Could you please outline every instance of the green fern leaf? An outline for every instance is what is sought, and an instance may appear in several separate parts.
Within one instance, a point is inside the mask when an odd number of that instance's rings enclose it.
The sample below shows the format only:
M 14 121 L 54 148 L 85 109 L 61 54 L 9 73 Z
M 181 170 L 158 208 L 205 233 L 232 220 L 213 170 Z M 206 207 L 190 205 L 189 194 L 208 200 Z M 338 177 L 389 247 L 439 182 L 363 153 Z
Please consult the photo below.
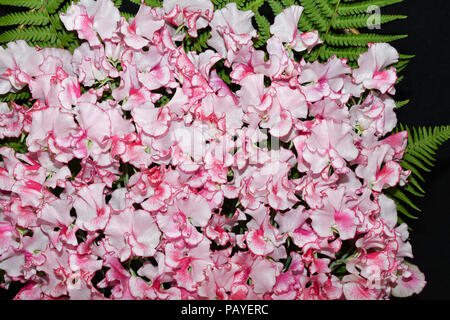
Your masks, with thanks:
M 57 43 L 58 41 L 57 35 L 52 28 L 48 26 L 45 26 L 39 29 L 35 28 L 26 28 L 16 29 L 10 30 L 5 32 L 0 35 L 0 42 L 5 43 L 21 39 L 31 43 L 38 41 L 45 43 Z
M 214 6 L 215 10 L 221 9 L 226 6 L 229 2 L 232 2 L 229 0 L 212 0 L 212 2 Z
M 261 15 L 260 15 L 258 11 L 256 11 L 255 14 L 255 20 L 258 27 L 258 37 L 254 44 L 255 47 L 258 48 L 265 44 L 270 37 L 271 37 L 270 30 L 270 23 L 266 17 Z
M 27 91 L 20 91 L 22 92 L 14 93 L 10 93 L 0 96 L 0 102 L 6 102 L 13 101 L 17 102 L 22 100 L 26 100 L 31 98 L 31 94 Z
M 386 195 L 390 198 L 395 202 L 398 212 L 402 213 L 403 214 L 407 217 L 413 219 L 418 219 L 418 217 L 411 214 L 405 207 L 402 203 L 393 196 L 391 195 Z
M 364 15 L 350 16 L 337 16 L 332 25 L 334 28 L 338 29 L 361 28 L 367 27 L 369 22 L 373 17 L 369 14 L 362 14 Z M 406 19 L 408 16 L 400 15 L 380 15 L 379 20 L 380 24 L 384 24 L 390 22 L 401 19 Z
M 300 20 L 298 24 L 299 29 L 304 32 L 307 32 L 315 30 L 315 26 L 313 22 L 309 16 L 305 14 L 303 15 L 302 15 Z
M 423 197 L 425 191 L 419 181 L 424 182 L 425 180 L 422 175 L 421 171 L 429 172 L 431 167 L 433 167 L 436 160 L 433 156 L 442 144 L 450 139 L 450 125 L 446 126 L 426 127 L 413 127 L 412 131 L 407 125 L 399 124 L 395 132 L 407 130 L 409 134 L 408 139 L 408 144 L 402 162 L 400 163 L 405 170 L 410 170 L 411 174 L 408 180 L 409 183 L 404 187 L 397 187 L 389 189 L 387 192 L 390 197 L 395 200 L 399 211 L 409 217 L 414 216 L 407 211 L 411 209 L 420 212 L 420 208 L 415 205 L 402 190 L 416 197 Z
M 235 0 L 231 1 L 228 2 L 235 2 L 237 6 L 238 9 L 243 10 L 243 9 L 248 2 L 253 0 Z
M 0 5 L 11 6 L 13 5 L 19 7 L 23 7 L 31 9 L 38 9 L 42 7 L 43 5 L 42 0 L 13 0 L 15 1 L 7 0 L 0 0 Z
M 40 11 L 35 11 L 33 12 L 17 12 L 13 13 L 0 17 L 0 26 L 24 25 L 45 25 L 49 23 L 49 17 L 44 12 Z
M 335 55 L 339 57 L 344 57 L 347 59 L 351 61 L 356 61 L 359 57 L 360 55 L 366 51 L 366 48 L 356 47 L 341 47 L 343 48 L 324 45 L 321 48 L 320 54 L 320 58 L 323 60 L 327 60 L 331 57 Z
M 158 107 L 158 108 L 163 106 L 170 102 L 171 99 L 168 96 L 164 95 L 155 103 L 156 107 Z
M 211 36 L 209 29 L 202 29 L 202 30 L 198 32 L 198 37 L 192 37 L 188 34 L 186 30 L 185 31 L 186 35 L 184 40 L 183 41 L 183 45 L 186 52 L 193 51 L 202 51 L 207 48 L 208 48 L 207 41 Z
M 410 186 L 414 187 L 416 191 L 420 192 L 421 194 L 425 194 L 425 191 L 420 184 L 416 179 L 415 176 L 417 176 L 416 173 L 415 175 L 411 175 L 408 179 L 409 185 Z
M 231 78 L 229 74 L 226 70 L 222 69 L 221 68 L 218 72 L 218 76 L 228 85 L 231 85 Z
M 410 170 L 417 178 L 423 182 L 425 182 L 425 178 L 423 177 L 421 173 L 416 166 L 415 166 L 404 159 L 402 161 L 402 167 L 407 170 Z
M 334 46 L 357 46 L 366 47 L 370 43 L 386 42 L 390 42 L 401 39 L 407 37 L 407 35 L 384 35 L 368 33 L 356 34 L 349 33 L 345 34 L 337 34 L 333 33 L 328 35 L 327 40 L 327 44 Z
M 265 0 L 251 0 L 243 5 L 239 10 L 246 11 L 250 10 L 256 13 L 259 8 L 264 4 Z
M 281 1 L 285 8 L 296 4 L 296 0 L 281 0 Z
M 152 7 L 161 7 L 162 5 L 162 1 L 160 0 L 145 0 L 145 4 Z M 141 0 L 129 0 L 132 2 L 136 4 L 141 5 Z
M 319 8 L 323 16 L 326 17 L 330 18 L 337 12 L 337 8 L 330 3 L 329 1 L 325 0 L 314 0 L 314 1 L 316 4 L 317 8 Z
M 383 7 L 404 1 L 402 0 L 368 0 L 370 1 L 355 2 L 347 3 L 343 3 L 338 7 L 337 13 L 342 16 L 345 15 L 351 15 L 363 13 L 368 13 L 368 9 L 372 7 L 382 8 Z
M 114 4 L 117 8 L 120 8 L 122 4 L 122 0 L 113 0 Z
M 398 101 L 396 103 L 396 108 L 399 109 L 408 104 L 411 101 L 408 99 L 400 101 Z
M 80 42 L 75 32 L 66 30 L 60 20 L 59 13 L 65 12 L 72 1 L 68 0 L 26 0 L 8 1 L 0 0 L 0 4 L 11 6 L 19 6 L 30 9 L 27 11 L 19 11 L 0 17 L 0 26 L 9 27 L 7 30 L 0 34 L 0 45 L 4 45 L 9 42 L 19 40 L 23 40 L 27 41 L 29 45 L 43 47 L 56 47 L 68 49 L 72 51 L 79 46 Z
M 404 186 L 403 189 L 404 190 L 408 192 L 417 197 L 423 197 L 425 196 L 425 192 L 419 191 L 421 190 L 417 190 L 410 184 L 408 184 Z
M 414 204 L 406 195 L 405 193 L 398 188 L 391 188 L 386 192 L 398 201 L 401 201 L 410 207 L 420 212 L 422 210 Z
M 284 7 L 279 1 L 275 0 L 269 0 L 267 1 L 275 16 L 276 15 L 277 15 L 283 11 Z
M 131 18 L 134 18 L 135 16 L 135 14 L 127 12 L 120 12 L 121 16 L 125 18 L 127 21 Z
M 301 3 L 302 4 L 304 8 L 304 13 L 303 11 L 302 17 L 304 16 L 308 17 L 311 22 L 313 23 L 314 29 L 315 29 L 321 32 L 325 32 L 326 31 L 329 24 L 329 17 L 325 17 L 322 15 L 320 10 L 318 10 L 316 4 L 314 0 L 302 0 Z
M 66 0 L 44 0 L 43 3 L 44 1 L 45 8 L 48 13 L 51 14 L 55 13 L 61 6 L 65 1 Z
M 395 64 L 392 66 L 396 68 L 397 72 L 399 72 L 404 69 L 408 65 L 410 61 L 414 56 L 412 55 L 405 55 L 401 54 L 399 57 L 399 61 Z

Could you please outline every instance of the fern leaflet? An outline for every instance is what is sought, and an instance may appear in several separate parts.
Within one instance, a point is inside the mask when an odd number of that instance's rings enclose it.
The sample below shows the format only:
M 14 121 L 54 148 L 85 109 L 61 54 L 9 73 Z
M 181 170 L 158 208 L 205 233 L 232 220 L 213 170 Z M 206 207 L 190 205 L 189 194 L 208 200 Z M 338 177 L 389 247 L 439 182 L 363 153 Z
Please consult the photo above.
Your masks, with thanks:
M 73 51 L 80 43 L 75 32 L 67 31 L 63 26 L 59 17 L 60 12 L 65 12 L 71 3 L 69 0 L 20 0 L 16 1 L 0 0 L 0 4 L 10 6 L 18 6 L 23 7 L 23 11 L 14 12 L 0 17 L 0 26 L 6 27 L 10 27 L 8 30 L 0 34 L 0 46 L 9 42 L 19 40 L 25 40 L 32 46 L 66 48 Z
M 410 170 L 411 174 L 408 179 L 409 183 L 403 188 L 396 187 L 388 190 L 388 195 L 397 202 L 399 211 L 410 217 L 415 217 L 407 209 L 421 210 L 408 198 L 406 192 L 414 196 L 423 197 L 426 192 L 420 182 L 425 181 L 421 171 L 429 172 L 434 165 L 436 152 L 441 145 L 450 139 L 450 125 L 444 126 L 411 128 L 412 130 L 406 125 L 400 124 L 395 131 L 402 131 L 407 130 L 409 134 L 407 147 L 401 163 L 402 167 L 406 170 Z

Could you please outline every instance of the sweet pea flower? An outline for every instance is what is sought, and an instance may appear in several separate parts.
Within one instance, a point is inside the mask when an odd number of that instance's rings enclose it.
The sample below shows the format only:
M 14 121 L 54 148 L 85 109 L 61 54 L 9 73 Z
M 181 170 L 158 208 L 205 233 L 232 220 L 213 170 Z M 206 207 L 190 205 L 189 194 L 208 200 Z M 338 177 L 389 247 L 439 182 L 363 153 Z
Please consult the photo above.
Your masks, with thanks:
M 373 128 L 377 134 L 382 136 L 393 130 L 397 123 L 397 118 L 394 110 L 396 107 L 395 101 L 391 98 L 387 96 L 375 96 L 369 95 L 361 105 L 357 105 L 350 108 L 351 121 L 354 126 L 360 128 L 360 130 L 365 130 L 369 128 Z
M 8 43 L 6 48 L 0 48 L 0 94 L 4 94 L 13 91 L 17 91 L 23 88 L 26 84 L 25 80 L 21 80 L 24 76 L 34 75 L 37 71 L 36 66 L 42 64 L 43 57 L 38 53 L 37 48 L 30 47 L 26 42 L 22 40 Z M 14 52 L 19 52 L 22 54 L 18 55 L 14 54 Z
M 332 226 L 339 232 L 340 238 L 343 240 L 352 239 L 355 235 L 357 223 L 355 213 L 351 210 L 346 208 L 345 203 L 346 199 L 344 195 L 345 192 L 344 187 L 336 190 L 331 190 L 327 192 L 327 196 L 324 201 L 324 205 L 322 208 L 313 210 L 310 215 L 312 221 L 311 226 L 318 235 L 322 237 L 331 237 L 333 234 Z
M 213 19 L 214 6 L 210 0 L 190 0 L 181 2 L 172 0 L 163 0 L 163 8 L 167 16 L 168 20 L 177 26 L 181 26 L 186 25 L 188 29 L 188 32 L 193 38 L 198 36 L 197 30 L 207 27 L 209 22 Z
M 118 214 L 113 214 L 104 231 L 107 236 L 109 242 L 119 253 L 120 260 L 124 261 L 133 256 L 149 257 L 154 255 L 156 251 L 155 249 L 158 245 L 161 234 L 154 218 L 147 212 L 143 210 L 134 211 L 125 209 Z
M 388 144 L 382 144 L 371 149 L 371 157 L 367 157 L 367 160 L 356 168 L 355 172 L 359 177 L 363 178 L 372 189 L 376 191 L 380 191 L 388 186 L 392 187 L 400 183 L 401 177 L 405 173 L 401 166 L 393 158 L 393 150 Z M 362 155 L 366 157 L 368 153 L 368 149 L 367 151 L 362 151 Z M 410 174 L 407 171 L 406 174 Z
M 310 170 L 314 173 L 320 173 L 330 165 L 337 170 L 346 171 L 346 161 L 351 161 L 356 159 L 359 152 L 353 142 L 352 131 L 352 127 L 348 124 L 344 122 L 340 124 L 336 122 L 328 120 L 316 121 L 317 124 L 312 128 L 310 136 L 299 135 L 293 140 L 298 153 L 303 155 L 298 157 L 299 165 L 299 170 L 304 171 Z
M 16 137 L 20 136 L 23 129 L 23 124 L 25 117 L 22 107 L 14 103 L 12 104 L 12 108 L 9 107 L 7 103 L 0 103 L 0 138 L 2 139 L 6 137 Z
M 252 11 L 239 11 L 235 2 L 231 2 L 221 9 L 214 12 L 214 16 L 210 23 L 212 30 L 212 37 L 206 42 L 231 64 L 233 61 L 236 54 L 241 47 L 251 42 L 252 38 L 256 37 L 256 30 L 252 27 L 251 19 L 254 14 Z
M 118 72 L 108 60 L 103 47 L 99 47 L 92 50 L 86 42 L 76 49 L 75 49 L 72 61 L 72 64 L 76 72 L 78 73 L 80 82 L 87 86 L 92 86 L 95 82 L 104 80 L 108 77 L 114 78 L 118 76 Z
M 423 289 L 426 283 L 424 274 L 418 269 L 418 267 L 410 263 L 406 262 L 404 264 L 405 269 L 400 280 L 397 285 L 393 289 L 393 295 L 397 297 L 408 297 L 415 293 L 420 293 Z
M 149 41 L 153 41 L 155 32 L 159 31 L 165 24 L 162 13 L 156 8 L 152 8 L 146 5 L 141 5 L 135 17 L 128 22 L 123 18 L 121 18 L 121 25 L 120 30 L 124 37 L 124 41 L 127 45 L 136 50 L 141 49 L 147 45 Z
M 175 270 L 174 278 L 179 286 L 189 291 L 194 291 L 196 284 L 204 280 L 206 276 L 204 272 L 207 268 L 209 266 L 213 265 L 209 253 L 209 240 L 205 238 L 195 247 L 190 250 L 188 247 L 180 248 L 175 247 L 173 243 L 167 244 L 165 248 L 165 264 Z
M 366 89 L 378 89 L 383 95 L 387 92 L 391 94 L 395 92 L 394 85 L 397 80 L 395 69 L 393 67 L 386 69 L 390 66 L 398 62 L 399 56 L 398 52 L 391 45 L 384 43 L 380 43 L 376 44 L 369 44 L 369 50 L 361 55 L 358 61 L 359 68 L 353 71 L 353 75 L 355 79 L 355 82 L 363 84 Z
M 275 18 L 274 24 L 270 28 L 270 32 L 281 40 L 290 49 L 300 52 L 308 49 L 309 50 L 317 44 L 320 43 L 319 35 L 317 31 L 313 31 L 305 33 L 298 32 L 298 22 L 303 11 L 303 7 L 294 5 L 285 9 L 279 14 Z
M 340 59 L 333 55 L 324 65 L 316 61 L 312 63 L 308 63 L 303 60 L 301 62 L 302 71 L 299 76 L 299 81 L 302 86 L 302 90 L 308 102 L 315 102 L 320 100 L 325 97 L 335 98 L 340 98 L 347 78 L 347 75 L 351 73 L 351 68 L 347 65 L 345 59 Z
M 77 218 L 76 223 L 79 228 L 89 231 L 93 231 L 105 228 L 110 218 L 110 214 L 111 210 L 109 206 L 105 204 L 105 201 L 103 197 L 103 193 L 105 185 L 103 184 L 92 184 L 92 185 L 81 187 L 78 192 L 78 196 L 75 200 L 73 205 L 77 213 Z
M 71 5 L 65 14 L 61 14 L 60 17 L 67 30 L 76 30 L 80 39 L 86 39 L 91 46 L 96 46 L 100 45 L 100 39 L 103 40 L 111 39 L 117 30 L 117 27 L 120 20 L 120 14 L 118 10 L 110 0 L 100 0 L 96 1 L 92 0 L 81 0 L 80 2 Z

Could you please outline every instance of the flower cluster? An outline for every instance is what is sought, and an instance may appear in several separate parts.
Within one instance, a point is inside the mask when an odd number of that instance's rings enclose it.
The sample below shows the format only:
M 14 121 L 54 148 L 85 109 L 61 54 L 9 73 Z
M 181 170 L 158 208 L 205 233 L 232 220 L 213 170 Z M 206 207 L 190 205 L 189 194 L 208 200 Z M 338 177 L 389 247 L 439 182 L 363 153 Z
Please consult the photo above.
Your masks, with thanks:
M 392 295 L 403 297 L 420 292 L 425 284 L 423 273 L 406 259 L 413 257 L 406 223 L 399 224 L 395 203 L 382 190 L 407 183 L 408 172 L 399 165 L 407 144 L 407 132 L 390 133 L 396 125 L 394 94 L 397 77 L 393 64 L 399 60 L 398 52 L 388 44 L 373 44 L 358 60 L 359 67 L 351 69 L 345 60 L 333 56 L 325 64 L 297 58 L 321 43 L 318 32 L 301 33 L 297 28 L 303 7 L 291 6 L 275 17 L 264 51 L 255 49 L 252 43 L 257 34 L 252 24 L 253 11 L 240 11 L 234 2 L 215 12 L 210 0 L 165 1 L 160 9 L 142 4 L 135 18 L 125 20 L 110 0 L 80 0 L 60 16 L 64 26 L 85 41 L 72 54 L 64 49 L 31 47 L 21 40 L 0 49 L 0 94 L 28 89 L 32 96 L 31 108 L 13 102 L 0 104 L 0 138 L 26 143 L 26 149 L 19 152 L 11 147 L 0 147 L 0 279 L 4 288 L 15 280 L 25 284 L 16 299 L 387 299 Z M 187 53 L 182 46 L 184 37 L 194 38 L 202 28 L 211 28 L 207 51 Z

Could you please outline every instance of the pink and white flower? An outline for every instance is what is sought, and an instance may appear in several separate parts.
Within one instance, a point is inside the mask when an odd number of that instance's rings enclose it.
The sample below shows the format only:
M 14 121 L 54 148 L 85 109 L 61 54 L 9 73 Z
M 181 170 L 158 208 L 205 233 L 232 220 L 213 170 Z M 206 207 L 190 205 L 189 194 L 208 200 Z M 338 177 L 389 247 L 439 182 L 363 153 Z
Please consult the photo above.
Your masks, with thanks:
M 392 94 L 395 92 L 394 85 L 397 80 L 396 72 L 394 67 L 387 69 L 389 67 L 398 62 L 399 56 L 398 52 L 391 45 L 384 43 L 380 43 L 376 44 L 369 44 L 369 50 L 365 53 L 362 54 L 358 60 L 359 68 L 353 71 L 353 75 L 356 83 L 362 83 L 366 89 L 377 89 L 383 94 L 387 92 Z
M 120 14 L 118 10 L 110 0 L 100 0 L 96 1 L 92 0 L 81 0 L 81 1 L 70 6 L 65 14 L 61 14 L 60 17 L 67 30 L 76 30 L 80 39 L 84 39 L 88 41 L 89 45 L 94 46 L 100 45 L 100 40 L 107 40 L 113 38 L 117 30 L 120 19 Z
M 270 32 L 277 37 L 291 49 L 300 52 L 308 49 L 309 50 L 320 42 L 318 31 L 314 31 L 303 33 L 298 30 L 298 22 L 303 11 L 303 7 L 294 5 L 285 9 L 279 14 L 275 18 L 274 24 L 270 27 Z
M 358 59 L 359 68 L 352 70 L 347 61 L 334 56 L 324 63 L 299 61 L 297 52 L 308 51 L 321 41 L 317 31 L 303 33 L 296 28 L 304 8 L 293 4 L 276 15 L 265 50 L 257 50 L 252 43 L 256 35 L 253 10 L 241 11 L 233 1 L 215 12 L 211 0 L 165 1 L 155 9 L 142 3 L 135 18 L 124 19 L 111 0 L 82 0 L 72 4 L 60 18 L 67 29 L 76 31 L 83 43 L 72 52 L 63 49 L 30 47 L 25 41 L 16 41 L 0 49 L 0 95 L 22 91 L 30 93 L 30 100 L 0 102 L 0 256 L 1 288 L 7 288 L 14 280 L 25 284 L 15 299 L 385 299 L 391 296 L 405 297 L 420 293 L 426 284 L 422 271 L 405 259 L 413 259 L 407 224 L 399 222 L 396 203 L 384 194 L 385 189 L 406 184 L 410 172 L 400 165 L 407 146 L 408 132 L 391 133 L 397 123 L 394 98 L 398 52 L 386 43 L 373 44 Z M 204 50 L 186 52 L 186 42 L 212 29 Z
M 214 7 L 210 0 L 190 0 L 181 2 L 174 0 L 165 0 L 163 3 L 163 8 L 168 17 L 165 18 L 177 26 L 186 26 L 190 35 L 194 37 L 198 36 L 197 30 L 207 27 L 213 17 Z
M 231 2 L 222 9 L 214 11 L 214 16 L 210 23 L 212 29 L 211 36 L 207 43 L 219 53 L 230 64 L 232 63 L 237 53 L 242 47 L 251 43 L 252 39 L 257 36 L 256 31 L 252 25 L 251 19 L 254 14 L 252 11 L 239 11 L 235 2 Z
M 103 229 L 107 226 L 111 213 L 111 209 L 105 202 L 103 194 L 105 185 L 103 184 L 92 184 L 92 185 L 81 187 L 75 200 L 73 205 L 76 211 L 77 217 L 76 223 L 79 228 L 89 231 L 93 231 Z

